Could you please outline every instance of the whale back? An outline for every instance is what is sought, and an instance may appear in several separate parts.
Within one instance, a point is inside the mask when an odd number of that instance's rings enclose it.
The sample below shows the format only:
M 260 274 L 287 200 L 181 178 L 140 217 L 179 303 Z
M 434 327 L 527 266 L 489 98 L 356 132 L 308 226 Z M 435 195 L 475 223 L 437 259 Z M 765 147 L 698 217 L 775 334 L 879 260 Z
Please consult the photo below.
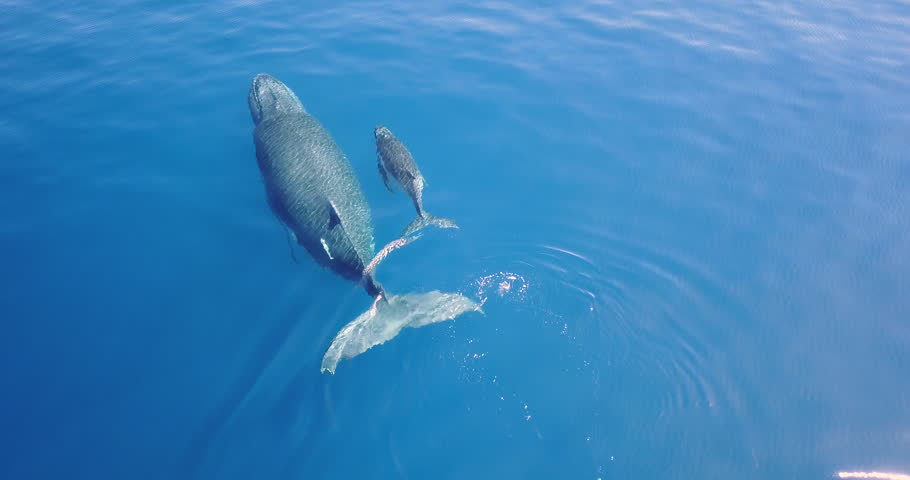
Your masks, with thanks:
M 258 118 L 254 133 L 257 159 L 265 185 L 269 204 L 276 215 L 295 235 L 298 241 L 316 261 L 348 279 L 359 280 L 364 268 L 373 256 L 374 244 L 370 211 L 353 169 L 332 137 L 316 118 L 303 111 L 302 106 L 298 109 L 292 108 L 300 102 L 286 86 L 272 77 L 261 75 L 255 78 L 250 93 L 250 108 L 254 121 Z
M 387 187 L 391 189 L 386 177 L 391 177 L 392 181 L 411 197 L 420 213 L 422 211 L 422 191 L 425 185 L 425 180 L 410 152 L 404 144 L 387 128 L 383 126 L 377 126 L 374 132 L 380 172 Z

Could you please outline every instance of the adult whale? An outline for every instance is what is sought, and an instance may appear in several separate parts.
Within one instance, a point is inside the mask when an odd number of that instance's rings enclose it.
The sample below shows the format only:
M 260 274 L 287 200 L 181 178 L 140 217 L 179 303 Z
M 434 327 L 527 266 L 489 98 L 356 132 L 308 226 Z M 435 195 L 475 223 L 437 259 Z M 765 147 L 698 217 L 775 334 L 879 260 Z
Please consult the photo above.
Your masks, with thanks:
M 306 111 L 298 98 L 285 84 L 268 74 L 258 74 L 252 81 L 248 101 L 255 128 L 253 133 L 257 160 L 265 187 L 268 203 L 276 216 L 293 234 L 297 241 L 317 262 L 345 278 L 362 282 L 368 294 L 374 298 L 373 307 L 340 330 L 323 358 L 322 371 L 333 373 L 338 362 L 344 358 L 351 358 L 396 336 L 402 328 L 422 326 L 453 318 L 467 311 L 480 310 L 480 305 L 461 295 L 434 291 L 422 294 L 390 295 L 374 278 L 376 265 L 392 250 L 412 241 L 415 237 L 403 238 L 392 242 L 374 255 L 373 229 L 368 205 L 352 168 L 336 143 L 320 122 Z

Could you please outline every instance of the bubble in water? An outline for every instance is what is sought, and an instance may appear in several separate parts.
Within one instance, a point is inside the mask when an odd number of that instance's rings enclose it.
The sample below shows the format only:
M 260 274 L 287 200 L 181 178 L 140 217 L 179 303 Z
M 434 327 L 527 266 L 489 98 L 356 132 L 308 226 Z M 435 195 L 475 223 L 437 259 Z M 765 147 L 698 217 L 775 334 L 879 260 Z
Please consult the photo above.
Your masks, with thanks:
M 499 273 L 490 274 L 482 277 L 475 282 L 477 287 L 477 297 L 486 300 L 486 297 L 493 291 L 500 297 L 504 297 L 509 296 L 520 300 L 524 298 L 529 286 L 528 282 L 520 275 L 508 272 L 497 272 Z

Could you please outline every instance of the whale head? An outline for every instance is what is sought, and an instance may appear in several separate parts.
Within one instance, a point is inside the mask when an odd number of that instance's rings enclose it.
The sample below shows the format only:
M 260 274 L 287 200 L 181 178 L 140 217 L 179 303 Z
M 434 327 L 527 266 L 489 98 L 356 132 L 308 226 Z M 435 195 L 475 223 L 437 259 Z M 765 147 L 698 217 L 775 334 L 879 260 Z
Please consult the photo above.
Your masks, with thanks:
M 395 138 L 389 129 L 384 126 L 379 125 L 374 130 L 375 139 L 380 140 L 384 140 L 391 139 Z
M 250 110 L 254 123 L 258 124 L 266 119 L 291 113 L 303 113 L 305 110 L 296 95 L 284 84 L 272 76 L 264 73 L 255 76 L 251 85 L 248 100 Z

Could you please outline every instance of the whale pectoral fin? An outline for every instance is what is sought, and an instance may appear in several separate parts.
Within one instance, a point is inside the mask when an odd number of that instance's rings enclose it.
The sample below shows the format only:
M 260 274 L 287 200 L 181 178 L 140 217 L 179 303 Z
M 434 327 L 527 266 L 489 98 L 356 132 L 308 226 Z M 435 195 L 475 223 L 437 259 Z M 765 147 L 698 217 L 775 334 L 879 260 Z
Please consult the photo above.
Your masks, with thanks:
M 333 229 L 336 226 L 341 224 L 340 216 L 333 202 L 330 201 L 328 210 L 329 214 L 329 229 Z
M 387 189 L 392 193 L 395 193 L 389 182 L 387 173 L 380 158 L 378 161 L 378 168 L 383 182 Z
M 328 245 L 324 238 L 320 238 L 320 241 L 322 245 L 330 260 L 334 259 L 334 258 L 331 253 Z

